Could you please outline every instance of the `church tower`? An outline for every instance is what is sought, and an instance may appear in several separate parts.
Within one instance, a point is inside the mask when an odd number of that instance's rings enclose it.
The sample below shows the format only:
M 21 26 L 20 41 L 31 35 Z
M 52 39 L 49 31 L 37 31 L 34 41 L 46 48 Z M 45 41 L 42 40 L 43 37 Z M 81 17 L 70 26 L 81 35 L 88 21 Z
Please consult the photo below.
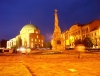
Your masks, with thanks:
M 55 16 L 54 23 L 54 28 L 53 37 L 51 42 L 52 46 L 52 50 L 57 51 L 61 51 L 65 49 L 65 44 L 64 39 L 61 34 L 61 30 L 59 24 L 58 26 L 59 21 L 58 23 L 58 16 L 56 8 L 55 11 L 54 18 Z

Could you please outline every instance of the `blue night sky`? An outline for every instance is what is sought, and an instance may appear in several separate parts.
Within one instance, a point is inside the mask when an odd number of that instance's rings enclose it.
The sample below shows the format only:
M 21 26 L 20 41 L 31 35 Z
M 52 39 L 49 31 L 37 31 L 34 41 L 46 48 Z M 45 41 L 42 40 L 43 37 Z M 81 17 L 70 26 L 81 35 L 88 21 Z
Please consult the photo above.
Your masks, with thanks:
M 20 33 L 21 28 L 25 25 L 30 23 L 30 21 L 40 29 L 41 33 L 42 34 L 44 35 L 46 40 L 50 40 L 50 38 L 53 32 L 54 28 L 54 9 L 56 9 L 58 10 L 59 26 L 60 26 L 62 31 L 66 30 L 71 27 L 71 26 L 77 22 L 83 24 L 85 24 L 92 21 L 96 19 L 99 19 L 100 21 L 100 0 L 0 0 L 0 40 L 4 38 L 8 40 L 14 37 Z

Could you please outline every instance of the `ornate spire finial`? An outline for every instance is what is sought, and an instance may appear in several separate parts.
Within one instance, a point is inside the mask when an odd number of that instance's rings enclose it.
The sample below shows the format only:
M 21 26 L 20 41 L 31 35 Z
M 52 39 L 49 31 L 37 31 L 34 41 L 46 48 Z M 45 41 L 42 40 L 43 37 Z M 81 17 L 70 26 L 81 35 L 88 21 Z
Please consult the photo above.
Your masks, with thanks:
M 77 24 L 78 24 L 77 20 L 76 23 Z
M 31 20 L 30 23 L 31 25 Z
M 55 9 L 55 13 L 57 13 L 57 9 Z

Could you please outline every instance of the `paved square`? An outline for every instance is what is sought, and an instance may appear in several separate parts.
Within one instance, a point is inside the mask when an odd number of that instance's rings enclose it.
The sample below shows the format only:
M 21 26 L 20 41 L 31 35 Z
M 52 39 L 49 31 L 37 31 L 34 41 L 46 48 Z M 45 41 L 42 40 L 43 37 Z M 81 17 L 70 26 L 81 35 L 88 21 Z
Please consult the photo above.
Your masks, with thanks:
M 39 54 L 33 54 L 25 55 L 21 54 L 7 55 L 0 56 L 0 76 L 22 76 L 20 75 L 25 76 L 100 76 L 100 53 L 84 53 L 82 54 L 82 58 L 77 58 L 77 54 L 71 53 L 63 53 L 65 54 L 61 53 L 63 54 L 46 54 L 48 55 L 44 54 L 43 55 Z

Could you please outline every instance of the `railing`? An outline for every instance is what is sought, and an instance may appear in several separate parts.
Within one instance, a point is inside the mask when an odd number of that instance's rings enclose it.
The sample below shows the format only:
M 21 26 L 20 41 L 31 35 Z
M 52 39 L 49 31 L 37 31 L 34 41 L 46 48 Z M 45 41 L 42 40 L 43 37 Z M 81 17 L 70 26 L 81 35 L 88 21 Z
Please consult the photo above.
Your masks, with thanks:
M 89 48 L 84 50 L 86 50 L 86 52 L 100 52 L 100 48 Z
M 85 48 L 86 52 L 100 52 L 100 48 L 86 48 L 86 50 Z M 66 48 L 66 50 L 75 50 L 75 48 Z

